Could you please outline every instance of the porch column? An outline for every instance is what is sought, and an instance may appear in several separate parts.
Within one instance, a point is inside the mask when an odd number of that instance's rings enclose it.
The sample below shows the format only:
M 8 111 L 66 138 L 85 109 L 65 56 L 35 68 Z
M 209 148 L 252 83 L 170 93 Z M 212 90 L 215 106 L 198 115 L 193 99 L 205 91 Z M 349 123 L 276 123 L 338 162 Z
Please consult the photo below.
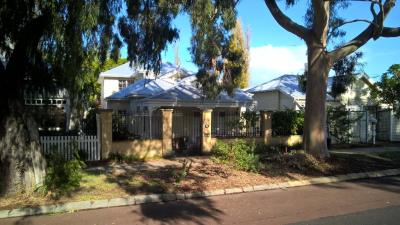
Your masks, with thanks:
M 173 109 L 160 109 L 162 114 L 162 153 L 163 157 L 167 156 L 172 154 L 172 136 L 173 132 L 172 131 Z
M 113 113 L 112 109 L 99 109 L 97 112 L 96 118 L 97 122 L 97 135 L 99 139 L 100 148 L 101 154 L 101 159 L 107 159 L 111 150 L 112 146 L 112 113 Z
M 260 111 L 260 115 L 261 119 L 260 128 L 261 136 L 264 140 L 265 145 L 266 144 L 270 143 L 270 141 L 272 137 L 272 112 L 268 111 Z
M 152 136 L 152 116 L 154 109 L 153 107 L 148 107 L 149 119 L 149 137 L 150 139 L 154 138 Z
M 211 132 L 212 132 L 211 128 L 212 114 L 212 109 L 205 109 L 202 111 L 201 130 L 202 134 L 201 143 L 201 147 L 202 153 L 209 153 L 211 150 L 213 146 L 212 145 L 212 137 Z

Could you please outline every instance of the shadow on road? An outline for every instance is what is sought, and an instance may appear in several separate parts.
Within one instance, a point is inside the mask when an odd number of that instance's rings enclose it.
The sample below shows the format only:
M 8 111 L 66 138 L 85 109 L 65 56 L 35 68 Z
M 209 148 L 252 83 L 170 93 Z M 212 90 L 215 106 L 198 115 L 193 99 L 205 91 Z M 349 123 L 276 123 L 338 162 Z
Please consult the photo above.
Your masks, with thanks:
M 191 223 L 202 225 L 203 224 L 209 224 L 212 220 L 212 223 L 221 223 L 220 217 L 223 216 L 223 212 L 215 207 L 213 201 L 209 198 L 199 198 L 197 199 L 180 201 L 164 203 L 150 204 L 146 204 L 140 205 L 140 209 L 132 211 L 140 217 L 141 217 L 140 222 L 144 223 L 148 223 L 152 221 L 156 221 L 162 224 L 177 224 L 181 222 L 187 221 L 191 221 Z
M 355 181 L 358 185 L 362 185 L 371 188 L 382 190 L 395 193 L 400 193 L 400 177 L 398 176 L 394 176 L 392 177 L 385 177 L 374 179 L 366 179 Z M 379 182 L 377 182 L 377 179 L 379 179 Z

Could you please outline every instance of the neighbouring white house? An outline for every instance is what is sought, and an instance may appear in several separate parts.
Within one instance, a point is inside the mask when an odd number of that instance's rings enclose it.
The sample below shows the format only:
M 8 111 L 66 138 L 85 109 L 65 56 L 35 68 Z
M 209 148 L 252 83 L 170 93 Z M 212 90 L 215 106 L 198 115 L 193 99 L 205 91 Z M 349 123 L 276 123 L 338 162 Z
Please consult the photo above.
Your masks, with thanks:
M 304 92 L 301 90 L 298 79 L 298 75 L 283 75 L 272 80 L 248 89 L 246 91 L 253 94 L 253 98 L 257 103 L 257 110 L 269 110 L 274 111 L 279 110 L 292 109 L 297 110 L 304 109 L 306 97 Z M 372 83 L 365 74 L 358 74 L 356 78 L 355 82 L 348 87 L 346 92 L 335 99 L 330 95 L 328 94 L 326 100 L 328 105 L 334 106 L 341 104 L 345 105 L 348 109 L 355 110 L 362 110 L 369 107 L 374 107 L 378 104 L 370 97 L 370 89 L 373 85 Z M 333 77 L 328 77 L 328 93 L 332 87 Z
M 372 125 L 372 121 L 376 121 L 376 134 L 377 140 L 384 141 L 400 141 L 400 120 L 396 118 L 392 112 L 388 110 L 386 105 L 382 105 L 371 97 L 370 90 L 374 87 L 373 83 L 366 74 L 357 74 L 354 82 L 347 87 L 347 91 L 334 99 L 331 95 L 327 94 L 326 102 L 328 106 L 333 106 L 344 105 L 349 112 L 349 116 L 357 119 L 350 128 L 353 135 L 352 142 L 367 142 L 372 140 L 373 136 Z M 301 89 L 298 80 L 298 75 L 284 75 L 272 80 L 248 89 L 246 91 L 253 94 L 253 98 L 256 103 L 256 111 L 273 111 L 289 109 L 297 110 L 304 109 L 306 97 L 304 92 Z M 327 91 L 330 92 L 333 81 L 333 77 L 329 77 Z
M 102 108 L 107 108 L 107 103 L 104 99 L 123 89 L 136 81 L 143 79 L 153 79 L 156 77 L 152 71 L 145 71 L 144 69 L 133 66 L 128 62 L 121 65 L 106 71 L 100 73 L 98 81 L 101 85 L 101 102 Z M 172 79 L 177 78 L 188 76 L 190 72 L 186 70 L 176 66 L 170 63 L 162 63 L 160 73 L 157 77 L 159 78 L 167 76 Z
M 299 85 L 298 79 L 298 75 L 283 75 L 279 77 L 272 80 L 253 87 L 246 90 L 246 92 L 253 94 L 253 98 L 256 103 L 256 110 L 258 111 L 262 110 L 267 111 L 275 111 L 279 110 L 292 109 L 296 110 L 303 109 L 305 105 L 305 93 L 301 89 Z M 329 94 L 327 97 L 327 101 L 332 101 L 333 99 Z

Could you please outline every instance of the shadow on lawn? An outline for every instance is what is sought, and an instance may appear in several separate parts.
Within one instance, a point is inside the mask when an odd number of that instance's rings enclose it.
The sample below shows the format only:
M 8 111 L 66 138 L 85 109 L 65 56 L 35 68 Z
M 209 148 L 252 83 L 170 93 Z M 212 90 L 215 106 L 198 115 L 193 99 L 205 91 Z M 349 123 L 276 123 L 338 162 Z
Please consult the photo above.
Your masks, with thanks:
M 171 224 L 184 223 L 189 221 L 195 224 L 199 224 L 220 223 L 219 217 L 223 214 L 222 211 L 216 208 L 211 198 L 198 198 L 196 199 L 158 203 L 141 204 L 132 211 L 140 217 L 140 223 L 147 223 L 153 221 L 157 221 L 163 224 Z M 196 191 L 191 189 L 185 190 L 176 179 L 179 172 L 183 169 L 178 166 L 167 166 L 160 168 L 143 171 L 135 171 L 130 169 L 129 165 L 120 166 L 118 171 L 110 171 L 106 173 L 106 181 L 116 184 L 127 193 L 131 195 L 143 194 L 166 193 L 192 191 Z M 206 177 L 202 176 L 198 176 L 191 172 L 182 179 L 190 180 L 194 180 L 198 191 L 206 188 L 204 184 Z M 206 172 L 219 172 L 211 170 Z
M 99 174 L 105 174 L 107 182 L 116 184 L 129 195 L 161 193 L 169 193 L 190 191 L 203 190 L 205 187 L 203 182 L 208 178 L 204 176 L 199 176 L 191 172 L 190 168 L 188 173 L 184 175 L 180 175 L 183 170 L 183 166 L 174 166 L 170 165 L 162 167 L 144 170 L 132 169 L 129 164 L 119 164 L 117 168 L 111 169 L 105 172 L 87 171 L 87 173 L 96 175 Z M 197 189 L 186 188 L 180 184 L 180 180 L 192 180 Z

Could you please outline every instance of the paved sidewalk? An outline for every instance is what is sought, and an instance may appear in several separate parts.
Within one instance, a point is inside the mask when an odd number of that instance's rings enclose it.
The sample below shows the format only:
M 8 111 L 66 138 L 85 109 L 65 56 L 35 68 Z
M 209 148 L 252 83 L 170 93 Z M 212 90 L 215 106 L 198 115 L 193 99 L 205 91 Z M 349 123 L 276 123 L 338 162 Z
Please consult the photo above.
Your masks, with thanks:
M 391 151 L 400 151 L 400 144 L 399 146 L 381 147 L 383 146 L 377 147 L 370 147 L 356 148 L 342 149 L 338 149 L 330 150 L 330 152 L 345 153 L 353 154 L 366 153 L 386 152 Z

